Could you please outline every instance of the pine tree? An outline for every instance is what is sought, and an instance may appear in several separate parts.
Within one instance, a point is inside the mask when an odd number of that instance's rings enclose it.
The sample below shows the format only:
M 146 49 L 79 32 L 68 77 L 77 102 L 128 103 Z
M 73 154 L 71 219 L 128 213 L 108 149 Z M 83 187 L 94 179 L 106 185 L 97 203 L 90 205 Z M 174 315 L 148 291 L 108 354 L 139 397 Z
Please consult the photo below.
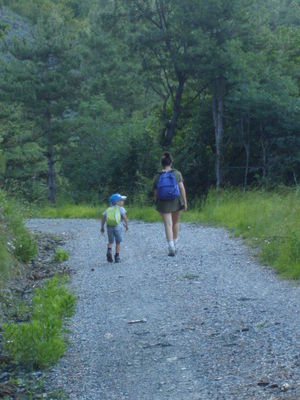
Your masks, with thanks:
M 76 62 L 77 58 L 73 51 L 73 45 L 72 38 L 64 19 L 54 9 L 47 15 L 42 15 L 39 19 L 32 32 L 32 37 L 26 40 L 15 40 L 13 44 L 9 46 L 10 56 L 6 62 L 4 74 L 6 78 L 2 85 L 2 93 L 8 100 L 22 104 L 27 118 L 34 121 L 37 145 L 42 148 L 48 164 L 48 175 L 47 180 L 49 201 L 56 203 L 56 172 L 55 167 L 58 151 L 61 146 L 67 146 L 70 133 L 67 128 L 68 118 L 72 113 L 72 105 L 76 103 L 76 91 L 78 84 L 78 73 Z

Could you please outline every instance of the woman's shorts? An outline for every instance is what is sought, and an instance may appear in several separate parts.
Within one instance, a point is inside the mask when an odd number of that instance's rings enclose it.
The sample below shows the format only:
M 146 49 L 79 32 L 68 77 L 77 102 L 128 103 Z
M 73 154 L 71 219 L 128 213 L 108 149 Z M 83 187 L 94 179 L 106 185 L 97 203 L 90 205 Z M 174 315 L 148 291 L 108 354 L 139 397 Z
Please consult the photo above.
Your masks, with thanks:
M 170 213 L 177 212 L 183 209 L 184 209 L 184 202 L 182 196 L 178 196 L 176 199 L 172 200 L 158 200 L 156 204 L 156 209 L 161 213 Z
M 122 242 L 122 230 L 121 226 L 111 227 L 113 226 L 109 226 L 107 227 L 108 239 L 109 243 L 114 243 L 115 240 L 117 244 Z

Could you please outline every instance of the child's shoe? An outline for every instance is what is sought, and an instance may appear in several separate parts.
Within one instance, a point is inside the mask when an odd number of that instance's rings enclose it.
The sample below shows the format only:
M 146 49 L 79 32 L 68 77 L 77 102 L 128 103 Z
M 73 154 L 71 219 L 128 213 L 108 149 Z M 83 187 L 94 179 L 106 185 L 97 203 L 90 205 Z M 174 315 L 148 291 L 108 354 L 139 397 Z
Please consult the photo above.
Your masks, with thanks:
M 108 251 L 107 254 L 107 261 L 109 262 L 113 262 L 113 259 L 111 251 Z
M 119 254 L 116 254 L 114 258 L 115 258 L 115 263 L 119 263 L 120 262 L 120 258 Z

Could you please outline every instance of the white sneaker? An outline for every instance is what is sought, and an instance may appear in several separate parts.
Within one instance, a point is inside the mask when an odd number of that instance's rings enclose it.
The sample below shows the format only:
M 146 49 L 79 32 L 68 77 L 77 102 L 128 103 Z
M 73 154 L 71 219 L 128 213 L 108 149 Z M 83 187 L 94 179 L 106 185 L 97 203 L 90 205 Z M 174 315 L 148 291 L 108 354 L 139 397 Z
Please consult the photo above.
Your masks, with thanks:
M 176 244 L 174 241 L 175 253 L 177 253 L 178 249 L 178 241 Z

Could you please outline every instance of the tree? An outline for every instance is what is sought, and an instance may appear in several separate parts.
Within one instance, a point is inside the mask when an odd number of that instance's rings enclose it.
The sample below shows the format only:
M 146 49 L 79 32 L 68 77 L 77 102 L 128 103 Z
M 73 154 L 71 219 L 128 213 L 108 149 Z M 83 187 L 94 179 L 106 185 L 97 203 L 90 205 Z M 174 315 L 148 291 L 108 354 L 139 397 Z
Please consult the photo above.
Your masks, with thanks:
M 234 130 L 240 133 L 232 139 L 241 143 L 245 150 L 246 157 L 245 162 L 244 189 L 246 189 L 249 169 L 264 183 L 277 181 L 291 183 L 287 178 L 287 172 L 297 182 L 297 160 L 299 156 L 298 146 L 292 146 L 288 157 L 285 150 L 292 142 L 297 143 L 297 134 L 299 118 L 297 108 L 299 89 L 297 82 L 299 78 L 298 68 L 295 68 L 295 50 L 299 45 L 299 30 L 294 27 L 287 27 L 281 24 L 286 20 L 279 17 L 282 9 L 280 4 L 274 2 L 271 15 L 269 12 L 270 24 L 266 24 L 264 38 L 267 45 L 249 48 L 247 53 L 235 52 L 233 65 L 237 67 L 233 76 L 234 84 L 228 97 L 227 106 L 227 111 L 235 126 Z M 254 166 L 249 167 L 250 147 L 252 148 Z
M 9 104 L 4 102 L 0 104 L 0 131 L 1 145 L 5 159 L 5 166 L 3 173 L 5 188 L 14 193 L 22 196 L 28 199 L 39 198 L 41 193 L 43 192 L 41 184 L 47 175 L 47 167 L 43 153 L 43 149 L 38 144 L 34 122 L 28 120 L 21 105 L 14 103 Z
M 9 48 L 11 56 L 5 63 L 4 73 L 6 78 L 2 85 L 2 93 L 5 98 L 22 103 L 28 118 L 35 120 L 35 126 L 38 131 L 36 138 L 39 145 L 43 149 L 48 165 L 48 182 L 49 200 L 55 204 L 56 198 L 56 174 L 55 167 L 57 151 L 60 146 L 66 146 L 69 138 L 66 128 L 68 116 L 72 114 L 72 105 L 76 99 L 77 78 L 78 74 L 76 62 L 76 58 L 72 52 L 73 44 L 64 20 L 54 9 L 49 15 L 41 15 L 32 33 L 32 38 L 24 41 L 16 40 Z
M 185 18 L 186 6 L 178 0 L 134 1 L 122 0 L 125 11 L 125 16 L 131 24 L 131 32 L 137 32 L 128 37 L 132 40 L 132 49 L 140 55 L 145 77 L 145 85 L 149 88 L 161 99 L 163 106 L 164 144 L 169 146 L 172 142 L 182 109 L 182 102 L 184 90 L 195 69 L 195 59 L 201 52 L 201 48 L 193 33 L 193 27 L 188 24 Z M 170 117 L 167 112 L 167 104 L 170 100 L 172 105 Z
M 104 96 L 106 101 L 116 110 L 123 110 L 128 117 L 138 109 L 146 109 L 146 104 L 143 87 L 143 81 L 141 77 L 141 69 L 136 58 L 130 52 L 129 43 L 123 39 L 126 34 L 126 27 L 122 32 L 122 36 L 116 34 L 112 34 L 113 25 L 111 21 L 112 16 L 110 7 L 99 7 L 99 4 L 92 9 L 87 21 L 88 25 L 82 34 L 81 48 L 82 56 L 81 65 L 82 97 L 86 102 L 92 96 Z
M 3 152 L 0 148 L 0 183 L 1 185 L 1 179 L 2 181 L 5 170 L 5 167 L 6 163 L 5 158 L 3 154 Z M 6 27 L 5 25 L 0 23 L 0 40 L 1 40 L 4 34 Z M 0 136 L 0 144 L 2 143 L 3 139 L 1 133 Z
M 42 183 L 48 178 L 49 198 L 55 200 L 55 185 L 65 186 L 65 195 L 77 199 L 106 199 L 109 192 L 120 186 L 132 197 L 145 198 L 136 192 L 148 193 L 150 178 L 156 168 L 161 147 L 170 147 L 175 154 L 176 167 L 183 170 L 190 195 L 201 196 L 214 183 L 219 191 L 223 185 L 243 185 L 245 191 L 250 184 L 271 185 L 280 183 L 297 184 L 300 176 L 299 147 L 299 94 L 300 80 L 299 67 L 300 29 L 299 0 L 209 0 L 86 0 L 1 0 L 6 6 L 0 17 L 2 24 L 12 24 L 16 39 L 6 33 L 8 51 L 0 49 L 0 98 L 2 109 L 0 115 L 0 138 L 4 156 L 7 161 L 6 182 L 23 181 L 32 193 L 36 190 L 30 182 Z M 16 10 L 21 16 L 17 16 L 7 9 Z
M 258 4 L 256 1 L 240 0 L 215 0 L 208 2 L 202 0 L 198 7 L 194 7 L 194 11 L 191 17 L 196 23 L 201 35 L 210 38 L 207 46 L 205 58 L 199 66 L 199 75 L 210 83 L 212 98 L 212 111 L 214 126 L 215 138 L 216 168 L 216 189 L 220 190 L 224 181 L 224 172 L 223 168 L 224 158 L 224 115 L 226 108 L 226 99 L 229 93 L 235 85 L 235 76 L 237 68 L 239 69 L 244 68 L 243 63 L 236 64 L 236 53 L 243 57 L 247 61 L 245 54 L 256 47 L 260 48 L 263 38 L 262 26 L 263 22 L 261 18 L 256 18 Z

